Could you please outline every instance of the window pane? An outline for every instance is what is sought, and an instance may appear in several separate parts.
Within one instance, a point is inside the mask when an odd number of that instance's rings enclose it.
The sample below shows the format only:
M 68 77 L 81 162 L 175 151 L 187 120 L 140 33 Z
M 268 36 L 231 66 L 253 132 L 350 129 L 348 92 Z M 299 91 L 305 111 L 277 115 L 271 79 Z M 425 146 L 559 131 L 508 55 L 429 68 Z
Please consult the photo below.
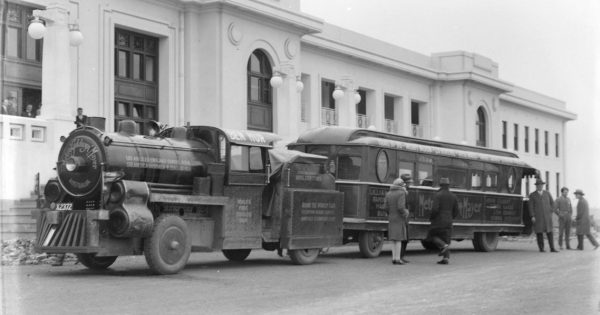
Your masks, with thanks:
M 133 71 L 132 75 L 133 79 L 137 79 L 137 80 L 141 79 L 141 71 L 142 63 L 141 65 L 142 60 L 142 56 L 140 54 L 134 53 L 133 56 Z
M 235 145 L 231 145 L 231 150 L 230 169 L 240 171 L 248 171 L 248 165 L 249 167 L 248 158 L 248 147 L 244 147 Z
M 257 171 L 262 171 L 263 169 L 263 164 L 261 150 L 259 147 L 251 147 L 250 150 L 250 170 Z
M 123 102 L 118 102 L 117 107 L 117 115 L 122 116 L 128 116 L 128 104 Z
M 127 77 L 128 75 L 128 70 L 127 72 L 128 66 L 128 52 L 119 50 L 121 51 L 118 51 L 117 68 L 117 75 L 121 77 Z
M 250 100 L 255 101 L 259 101 L 259 78 L 255 77 L 250 77 Z
M 260 62 L 256 55 L 254 54 L 252 54 L 250 58 L 249 65 L 249 69 L 251 72 L 255 72 L 260 73 Z
M 145 80 L 148 81 L 154 81 L 154 59 L 155 58 L 146 56 L 145 59 Z
M 341 179 L 359 179 L 360 169 L 362 162 L 362 158 L 358 156 L 338 155 L 338 177 Z
M 153 107 L 147 106 L 145 109 L 145 118 L 150 119 L 155 119 L 155 107 Z
M 16 28 L 12 27 L 8 27 L 7 31 L 6 44 L 6 55 L 10 57 L 20 57 L 18 56 L 19 46 L 20 30 Z
M 26 36 L 27 39 L 26 44 L 26 59 L 31 60 L 38 60 L 37 55 L 37 40 L 34 39 L 29 36 Z
M 133 117 L 135 118 L 139 118 L 143 117 L 143 105 L 136 104 L 135 106 L 134 104 Z
M 477 189 L 481 188 L 482 184 L 482 176 L 481 172 L 476 171 L 472 171 L 471 174 L 471 188 L 473 189 Z
M 432 186 L 433 184 L 432 171 L 433 167 L 432 164 L 428 164 L 420 163 L 418 165 L 418 182 L 420 185 L 427 186 Z
M 413 170 L 414 166 L 412 165 L 415 163 L 411 162 L 399 161 L 398 164 L 398 170 L 399 168 L 398 175 L 400 176 L 405 174 L 409 174 L 412 178 L 413 176 Z

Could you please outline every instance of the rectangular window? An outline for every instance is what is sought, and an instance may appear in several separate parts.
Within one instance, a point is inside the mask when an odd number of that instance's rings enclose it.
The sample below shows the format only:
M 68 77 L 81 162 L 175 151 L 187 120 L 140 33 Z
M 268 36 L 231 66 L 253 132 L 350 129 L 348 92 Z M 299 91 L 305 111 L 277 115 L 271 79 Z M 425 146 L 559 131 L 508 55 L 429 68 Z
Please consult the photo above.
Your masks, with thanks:
M 474 189 L 481 189 L 482 187 L 482 183 L 483 173 L 482 171 L 472 170 L 471 173 L 471 188 Z
M 433 186 L 433 179 L 432 175 L 433 171 L 433 166 L 432 164 L 424 163 L 418 163 L 417 178 L 417 182 L 419 185 L 428 186 Z
M 395 119 L 394 106 L 394 97 L 386 95 L 385 94 L 384 101 L 384 118 L 387 120 L 393 120 Z
M 117 65 L 117 75 L 120 77 L 124 77 L 124 78 L 128 77 L 128 70 L 129 66 L 128 62 L 129 60 L 128 55 L 130 54 L 126 51 L 119 50 L 118 52 Z
M 519 126 L 518 124 L 514 124 L 514 150 L 517 151 L 518 151 L 519 147 Z
M 549 154 L 549 138 L 548 131 L 546 131 L 544 132 L 545 140 L 545 155 L 548 156 Z
M 20 29 L 13 27 L 8 27 L 7 29 L 6 42 L 6 56 L 11 57 L 19 57 L 20 37 Z
M 535 128 L 535 153 L 538 154 L 539 154 L 539 129 L 537 128 Z
M 324 81 L 324 79 L 321 83 L 321 107 L 326 108 L 335 109 L 335 101 L 333 98 L 333 93 L 335 89 L 335 84 L 332 82 Z
M 145 80 L 148 81 L 153 82 L 154 80 L 154 57 L 145 56 Z
M 361 164 L 362 166 L 362 160 L 361 156 L 351 155 L 348 153 L 340 153 L 338 156 L 338 178 L 343 179 L 355 180 L 359 179 Z
M 559 157 L 559 143 L 560 143 L 559 139 L 559 135 L 557 132 L 555 135 L 555 156 L 558 157 Z
M 419 112 L 419 103 L 415 102 L 411 102 L 411 124 L 414 125 L 419 125 L 420 121 Z
M 142 55 L 137 53 L 134 53 L 133 56 L 133 63 L 132 61 L 133 67 L 133 79 L 138 80 L 140 80 L 142 76 L 141 70 L 142 68 Z
M 507 123 L 506 121 L 502 121 L 502 147 L 505 149 L 507 149 Z
M 524 128 L 524 148 L 525 152 L 529 152 L 529 128 L 530 127 L 526 126 Z
M 550 186 L 550 172 L 548 171 L 545 172 L 546 186 L 546 190 L 548 190 L 549 192 Z
M 405 174 L 409 174 L 413 179 L 414 177 L 414 162 L 398 161 L 398 176 L 404 175 Z

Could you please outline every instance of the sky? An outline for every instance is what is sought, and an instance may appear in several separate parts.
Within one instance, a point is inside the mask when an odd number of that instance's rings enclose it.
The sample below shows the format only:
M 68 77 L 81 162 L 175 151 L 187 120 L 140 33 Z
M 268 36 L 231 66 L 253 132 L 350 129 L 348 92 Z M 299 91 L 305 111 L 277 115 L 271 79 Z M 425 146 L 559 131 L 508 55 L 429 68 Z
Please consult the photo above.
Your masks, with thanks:
M 600 209 L 600 0 L 370 0 L 300 0 L 302 12 L 324 19 L 326 23 L 335 25 L 427 55 L 438 52 L 461 50 L 480 54 L 490 58 L 498 63 L 500 79 L 530 90 L 564 101 L 567 110 L 576 114 L 577 120 L 566 123 L 566 166 L 565 183 L 572 193 L 577 189 L 582 189 L 591 207 Z M 593 215 L 600 216 L 598 209 Z

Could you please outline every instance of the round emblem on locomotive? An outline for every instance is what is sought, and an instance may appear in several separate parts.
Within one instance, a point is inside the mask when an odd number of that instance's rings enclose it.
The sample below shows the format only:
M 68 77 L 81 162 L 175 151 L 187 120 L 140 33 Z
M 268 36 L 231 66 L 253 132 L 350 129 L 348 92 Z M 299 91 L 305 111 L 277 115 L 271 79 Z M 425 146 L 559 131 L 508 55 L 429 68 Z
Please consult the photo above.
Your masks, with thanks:
M 93 192 L 101 181 L 102 171 L 103 152 L 99 142 L 96 141 L 94 136 L 82 132 L 73 134 L 66 140 L 59 154 L 59 159 L 57 163 L 57 170 L 59 180 L 67 192 L 75 196 L 82 196 Z

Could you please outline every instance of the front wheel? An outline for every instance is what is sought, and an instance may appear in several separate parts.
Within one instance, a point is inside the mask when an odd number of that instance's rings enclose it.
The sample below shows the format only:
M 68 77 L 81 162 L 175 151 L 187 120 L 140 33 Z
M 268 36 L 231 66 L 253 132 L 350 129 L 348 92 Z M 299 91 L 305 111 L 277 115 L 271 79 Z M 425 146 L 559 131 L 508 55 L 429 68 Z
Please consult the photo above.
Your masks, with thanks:
M 233 249 L 227 250 L 223 249 L 222 252 L 227 259 L 231 261 L 241 262 L 245 260 L 249 255 L 251 251 L 251 249 Z
M 320 249 L 299 249 L 295 250 L 289 250 L 289 255 L 293 263 L 297 265 L 305 265 L 312 264 L 316 259 L 320 251 Z
M 152 235 L 144 240 L 144 254 L 147 262 L 151 270 L 158 274 L 175 274 L 184 268 L 191 253 L 191 241 L 189 236 L 187 224 L 181 217 L 173 215 L 162 215 L 156 220 L 153 228 Z
M 382 232 L 368 231 L 361 231 L 359 234 L 359 248 L 361 253 L 363 257 L 368 258 L 372 258 L 377 257 L 380 255 L 383 245 L 384 241 L 384 237 Z
M 498 232 L 476 232 L 474 235 L 473 244 L 475 251 L 488 252 L 494 251 L 497 247 L 498 241 Z
M 94 253 L 78 253 L 76 255 L 80 263 L 86 267 L 93 270 L 102 270 L 106 269 L 112 265 L 116 260 L 118 256 L 98 256 Z

